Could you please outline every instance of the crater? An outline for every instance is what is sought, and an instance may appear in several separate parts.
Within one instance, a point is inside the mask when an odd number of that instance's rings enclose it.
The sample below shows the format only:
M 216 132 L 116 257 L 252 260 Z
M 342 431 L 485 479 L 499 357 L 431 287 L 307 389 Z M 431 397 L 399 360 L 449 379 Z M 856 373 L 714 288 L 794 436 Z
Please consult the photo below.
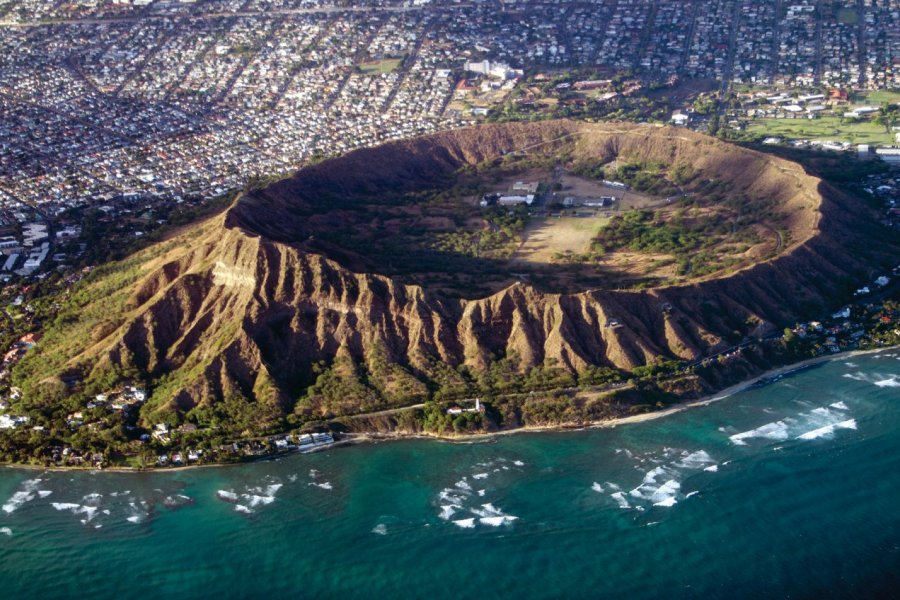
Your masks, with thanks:
M 353 271 L 386 275 L 404 283 L 422 286 L 437 295 L 474 299 L 484 297 L 521 281 L 549 293 L 657 288 L 725 276 L 782 254 L 815 234 L 819 206 L 818 181 L 795 164 L 679 128 L 557 122 L 472 128 L 361 150 L 302 169 L 294 177 L 244 195 L 229 212 L 229 224 L 254 234 L 324 256 Z

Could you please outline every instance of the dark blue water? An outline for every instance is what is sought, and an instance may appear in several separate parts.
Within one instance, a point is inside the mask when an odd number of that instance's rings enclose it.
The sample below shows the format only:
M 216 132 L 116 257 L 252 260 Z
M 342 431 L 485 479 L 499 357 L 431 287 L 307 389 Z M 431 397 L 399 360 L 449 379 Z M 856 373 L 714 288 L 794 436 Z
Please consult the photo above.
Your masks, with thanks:
M 727 399 L 656 420 L 591 431 L 503 436 L 490 443 L 462 444 L 416 441 L 360 446 L 242 466 L 149 474 L 71 473 L 7 470 L 0 474 L 0 596 L 14 598 L 85 596 L 90 598 L 183 597 L 234 598 L 288 596 L 295 598 L 365 597 L 636 598 L 743 598 L 900 597 L 900 355 L 888 352 L 832 361 Z

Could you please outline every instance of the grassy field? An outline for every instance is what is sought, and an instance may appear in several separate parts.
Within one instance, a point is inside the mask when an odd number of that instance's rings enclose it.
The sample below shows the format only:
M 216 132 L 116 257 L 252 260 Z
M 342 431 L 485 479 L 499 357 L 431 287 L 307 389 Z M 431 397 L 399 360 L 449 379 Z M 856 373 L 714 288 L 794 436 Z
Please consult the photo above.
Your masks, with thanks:
M 865 93 L 853 95 L 852 100 L 854 104 L 863 104 L 880 106 L 882 103 L 887 102 L 893 104 L 900 103 L 900 92 L 885 90 L 878 90 Z
M 871 121 L 865 121 L 857 123 L 841 123 L 840 117 L 823 117 L 815 120 L 803 119 L 780 119 L 766 118 L 753 120 L 747 130 L 752 133 L 758 133 L 771 136 L 779 136 L 789 139 L 801 139 L 843 141 L 854 143 L 881 144 L 892 144 L 892 135 L 886 132 L 883 126 L 878 125 Z
M 838 11 L 837 17 L 839 22 L 850 25 L 858 24 L 859 18 L 858 11 L 854 8 L 843 8 Z
M 373 75 L 389 73 L 397 69 L 403 60 L 402 58 L 392 58 L 368 63 L 363 63 L 358 66 L 361 72 L 365 74 Z
M 551 264 L 554 260 L 554 256 L 560 253 L 580 254 L 588 251 L 599 230 L 609 221 L 605 218 L 588 217 L 586 218 L 555 218 L 533 219 L 526 229 L 526 239 L 513 258 L 513 263 L 542 264 Z

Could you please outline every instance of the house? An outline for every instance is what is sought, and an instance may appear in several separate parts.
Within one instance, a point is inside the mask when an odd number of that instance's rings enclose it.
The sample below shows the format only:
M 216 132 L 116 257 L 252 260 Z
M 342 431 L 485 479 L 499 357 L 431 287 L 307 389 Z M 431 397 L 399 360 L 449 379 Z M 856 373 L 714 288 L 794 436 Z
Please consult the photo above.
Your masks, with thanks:
M 152 433 L 152 437 L 157 440 L 163 443 L 167 443 L 170 441 L 169 434 L 169 425 L 162 423 L 156 424 Z
M 538 182 L 531 182 L 527 183 L 519 181 L 511 185 L 511 192 L 523 192 L 526 194 L 535 194 L 538 190 L 540 183 Z
M 587 91 L 606 88 L 612 85 L 612 80 L 585 80 L 583 81 L 578 81 L 574 83 L 573 88 L 578 91 Z
M 448 415 L 459 415 L 465 413 L 482 413 L 485 411 L 484 406 L 480 403 L 480 399 L 476 398 L 474 402 L 474 407 L 464 408 L 457 405 L 452 406 L 446 410 Z
M 5 415 L 0 415 L 0 429 L 14 429 L 21 425 L 26 424 L 30 419 L 26 416 L 14 416 L 3 414 Z
M 900 148 L 878 148 L 875 152 L 878 157 L 882 160 L 889 163 L 900 163 Z
M 477 87 L 467 80 L 462 78 L 457 84 L 454 91 L 454 95 L 455 99 L 460 100 L 467 98 L 469 95 L 477 90 Z
M 525 195 L 503 195 L 498 198 L 498 203 L 502 206 L 515 206 L 523 204 L 531 205 L 535 198 L 534 194 L 529 194 Z
M 690 121 L 689 115 L 677 111 L 671 116 L 671 121 L 675 126 L 679 126 L 683 127 L 688 125 Z
M 605 179 L 601 182 L 605 185 L 619 189 L 627 191 L 629 189 L 627 185 L 621 182 L 615 181 L 605 180 Z
M 598 198 L 593 198 L 587 199 L 583 201 L 583 206 L 590 207 L 607 207 L 612 205 L 616 202 L 616 197 L 612 196 L 602 196 Z

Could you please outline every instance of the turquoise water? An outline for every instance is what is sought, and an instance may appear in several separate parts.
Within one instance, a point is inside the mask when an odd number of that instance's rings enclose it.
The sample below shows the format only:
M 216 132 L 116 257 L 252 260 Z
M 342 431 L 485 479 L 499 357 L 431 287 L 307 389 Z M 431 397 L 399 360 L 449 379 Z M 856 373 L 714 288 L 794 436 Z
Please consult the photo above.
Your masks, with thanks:
M 350 597 L 505 598 L 608 597 L 622 598 L 897 597 L 900 585 L 900 354 L 889 352 L 832 361 L 718 402 L 652 421 L 592 431 L 504 436 L 491 443 L 462 444 L 416 441 L 361 446 L 243 466 L 152 474 L 62 473 L 10 470 L 0 472 L 0 597 L 19 598 L 86 596 L 92 598 L 173 597 Z

